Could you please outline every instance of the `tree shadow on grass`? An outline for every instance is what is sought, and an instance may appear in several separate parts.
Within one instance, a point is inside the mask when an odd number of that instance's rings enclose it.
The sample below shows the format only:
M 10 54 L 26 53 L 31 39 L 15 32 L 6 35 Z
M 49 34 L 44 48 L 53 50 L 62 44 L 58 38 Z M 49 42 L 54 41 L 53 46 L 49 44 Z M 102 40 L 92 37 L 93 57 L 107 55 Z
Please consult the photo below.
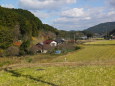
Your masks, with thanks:
M 29 79 L 32 80 L 46 84 L 53 86 L 59 86 L 55 84 L 50 82 L 44 81 L 40 79 L 42 77 L 39 77 L 39 79 L 34 77 L 30 75 L 24 75 L 20 73 L 15 71 L 16 70 L 12 70 L 4 69 L 5 71 L 11 73 L 13 75 L 11 76 L 20 77 L 24 77 Z

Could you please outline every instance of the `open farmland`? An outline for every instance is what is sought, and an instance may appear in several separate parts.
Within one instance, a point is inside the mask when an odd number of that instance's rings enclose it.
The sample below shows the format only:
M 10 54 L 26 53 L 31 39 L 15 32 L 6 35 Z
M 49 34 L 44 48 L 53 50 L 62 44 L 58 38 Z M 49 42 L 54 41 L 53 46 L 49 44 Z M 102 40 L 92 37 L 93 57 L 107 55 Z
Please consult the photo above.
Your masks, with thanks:
M 83 44 L 92 44 L 105 45 L 115 45 L 115 40 L 101 40 L 101 41 L 89 42 Z
M 102 42 L 96 41 L 99 43 L 95 45 L 93 44 L 88 44 L 78 45 L 82 48 L 81 49 L 71 52 L 67 54 L 61 55 L 63 56 L 57 55 L 53 56 L 53 54 L 50 58 L 50 55 L 44 55 L 28 56 L 28 58 L 31 58 L 33 62 L 27 63 L 26 60 L 28 61 L 27 57 L 24 59 L 19 59 L 19 60 L 21 64 L 15 64 L 8 66 L 11 68 L 7 69 L 3 68 L 0 72 L 0 86 L 114 86 L 115 84 L 115 45 L 111 44 L 113 45 L 109 44 L 103 45 Z M 112 43 L 110 42 L 114 42 L 110 40 L 108 41 L 103 41 L 107 43 L 107 42 Z M 15 59 L 16 59 L 15 57 L 14 61 L 15 63 Z M 16 61 L 18 62 L 18 58 Z M 39 56 L 38 58 L 36 57 Z M 43 59 L 41 58 L 44 57 Z M 10 63 L 10 58 L 9 61 Z
M 0 74 L 0 86 L 114 86 L 115 84 L 115 67 L 111 66 L 76 66 L 78 67 L 66 66 L 57 67 L 51 66 L 53 67 L 39 67 L 25 68 L 14 70 L 9 70 L 1 71 Z
M 53 61 L 58 62 L 64 62 L 62 61 L 71 62 L 80 62 L 78 61 L 85 62 L 92 62 L 99 61 L 97 62 L 102 61 L 106 61 L 106 62 L 110 61 L 114 61 L 115 63 L 115 46 L 113 45 L 104 45 L 106 46 L 101 45 L 97 46 L 99 45 L 90 45 L 92 46 L 88 45 L 83 45 L 81 49 L 77 51 L 75 51 L 64 56 L 60 56 L 59 58 L 53 60 Z

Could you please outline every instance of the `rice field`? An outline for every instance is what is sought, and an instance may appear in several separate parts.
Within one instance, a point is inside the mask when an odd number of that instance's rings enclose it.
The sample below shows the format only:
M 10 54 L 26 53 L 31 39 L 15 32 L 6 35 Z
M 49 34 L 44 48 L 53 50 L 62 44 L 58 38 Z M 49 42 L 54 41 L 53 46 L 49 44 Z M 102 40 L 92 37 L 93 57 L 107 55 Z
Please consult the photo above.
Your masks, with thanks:
M 115 67 L 113 66 L 74 66 L 76 67 L 69 66 L 65 66 L 57 67 L 51 66 L 53 67 L 39 67 L 25 68 L 13 70 L 0 71 L 0 86 L 114 86 L 115 84 Z
M 77 51 L 75 51 L 66 55 L 62 56 L 59 57 L 53 60 L 53 62 L 65 62 L 63 61 L 70 62 L 80 62 L 78 61 L 85 62 L 91 62 L 94 61 L 92 62 L 97 61 L 114 61 L 115 63 L 115 46 L 113 45 L 108 45 L 102 46 L 103 45 L 98 46 L 98 45 L 93 46 L 95 45 L 90 46 L 86 45 L 84 45 L 81 47 L 83 48 Z
M 90 42 L 84 45 L 80 45 L 81 47 L 81 49 L 69 53 L 65 55 L 59 56 L 61 55 L 57 55 L 50 57 L 52 55 L 38 55 L 31 57 L 33 56 L 27 56 L 26 58 L 22 59 L 19 58 L 20 64 L 20 66 L 16 67 L 12 67 L 12 69 L 7 70 L 9 69 L 0 70 L 0 86 L 115 86 L 115 45 L 114 40 L 109 40 L 101 42 L 103 41 Z M 28 63 L 28 57 L 30 61 L 30 57 L 32 59 L 32 63 Z M 18 59 L 14 58 L 13 62 L 18 62 Z M 11 58 L 9 58 L 8 60 L 10 63 Z M 1 62 L 3 61 L 2 57 L 1 59 L 0 58 Z M 39 64 L 34 64 L 36 63 L 41 63 Z M 96 64 L 91 64 L 91 63 L 95 63 Z M 100 63 L 104 63 L 105 64 L 100 64 Z M 4 64 L 8 64 L 8 61 L 7 63 Z M 43 61 L 44 63 L 44 64 L 42 63 Z M 91 43 L 90 45 L 88 44 Z M 107 45 L 102 45 L 105 44 Z
M 85 44 L 94 44 L 103 45 L 107 44 L 105 45 L 115 45 L 115 40 L 100 40 L 102 41 L 97 41 L 84 43 Z

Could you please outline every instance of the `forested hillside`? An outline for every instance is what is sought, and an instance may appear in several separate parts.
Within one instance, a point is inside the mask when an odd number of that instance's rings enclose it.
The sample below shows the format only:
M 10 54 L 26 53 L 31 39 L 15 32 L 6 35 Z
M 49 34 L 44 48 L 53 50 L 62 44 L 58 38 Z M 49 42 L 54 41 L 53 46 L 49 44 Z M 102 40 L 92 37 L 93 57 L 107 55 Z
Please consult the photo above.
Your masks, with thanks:
M 88 34 L 90 33 L 84 33 L 81 31 L 69 31 L 59 30 L 55 28 L 54 27 L 47 24 L 43 24 L 41 20 L 35 16 L 30 12 L 26 10 L 20 9 L 13 9 L 0 7 L 0 56 L 17 55 L 21 55 L 30 54 L 31 47 L 37 44 L 46 40 L 53 40 L 59 38 L 63 38 L 71 40 L 76 40 L 81 36 L 83 36 Z
M 115 29 L 115 22 L 109 22 L 105 23 L 102 23 L 98 25 L 91 27 L 85 30 L 88 31 L 95 33 L 104 33 L 109 32 Z
M 26 10 L 20 9 L 14 9 L 4 8 L 0 6 L 0 48 L 8 48 L 14 41 L 21 40 L 25 41 L 30 40 L 31 40 L 32 37 L 36 37 L 40 34 L 37 34 L 41 31 L 46 33 L 50 31 L 51 32 L 55 34 L 55 35 L 58 34 L 58 30 L 55 28 L 49 25 L 45 24 L 43 24 L 41 20 L 33 15 L 32 13 Z

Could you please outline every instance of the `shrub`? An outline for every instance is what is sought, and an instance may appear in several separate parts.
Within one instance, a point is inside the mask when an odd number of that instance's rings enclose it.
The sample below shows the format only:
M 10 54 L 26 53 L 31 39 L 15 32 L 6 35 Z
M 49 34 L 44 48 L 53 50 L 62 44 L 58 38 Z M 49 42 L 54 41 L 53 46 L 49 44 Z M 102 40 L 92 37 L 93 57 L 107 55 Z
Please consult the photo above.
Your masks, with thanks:
M 24 55 L 30 53 L 28 52 L 29 50 L 30 44 L 30 40 L 26 40 L 28 41 L 24 41 L 20 47 L 20 55 Z
M 11 62 L 9 61 L 5 61 L 0 63 L 0 67 L 2 67 L 2 66 L 11 64 Z
M 32 58 L 28 58 L 25 60 L 29 63 L 31 63 L 33 59 Z
M 26 53 L 24 50 L 20 50 L 19 53 L 20 56 L 23 55 L 27 54 Z
M 75 49 L 76 50 L 78 50 L 82 48 L 80 46 L 76 46 Z
M 36 46 L 32 46 L 29 50 L 29 54 L 33 54 L 32 55 L 37 53 L 38 51 L 38 47 Z
M 9 47 L 6 51 L 6 54 L 9 56 L 15 56 L 19 55 L 19 48 L 14 46 Z
M 4 55 L 4 50 L 2 49 L 0 49 L 0 57 L 3 57 Z

